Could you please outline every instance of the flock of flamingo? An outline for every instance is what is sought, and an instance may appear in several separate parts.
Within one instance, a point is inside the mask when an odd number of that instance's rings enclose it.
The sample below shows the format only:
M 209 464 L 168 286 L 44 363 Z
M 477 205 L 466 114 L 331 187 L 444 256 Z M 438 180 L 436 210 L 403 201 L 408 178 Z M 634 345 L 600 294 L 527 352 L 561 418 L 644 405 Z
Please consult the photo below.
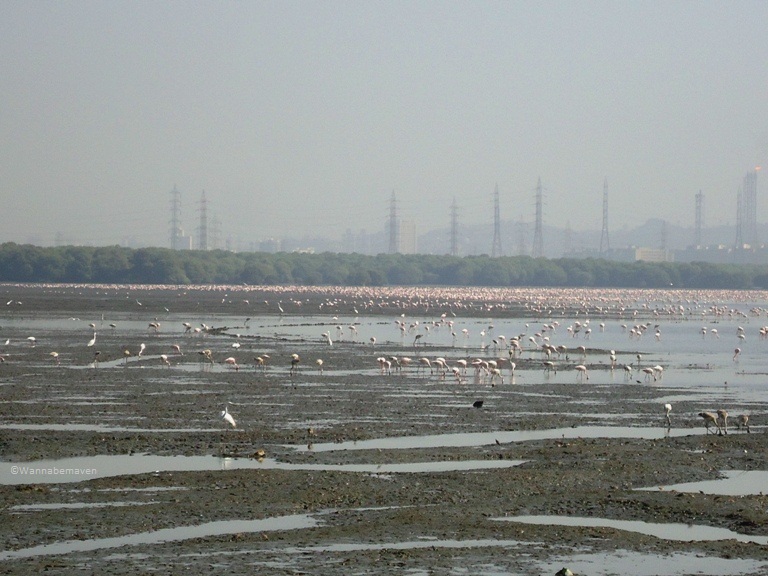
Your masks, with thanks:
M 607 291 L 595 299 L 595 292 L 554 290 L 526 291 L 473 290 L 473 298 L 456 298 L 458 290 L 445 288 L 371 289 L 360 288 L 348 289 L 339 288 L 334 297 L 321 297 L 318 309 L 323 313 L 345 309 L 356 314 L 390 314 L 399 312 L 394 321 L 402 348 L 412 348 L 415 355 L 376 355 L 375 360 L 381 375 L 401 374 L 413 366 L 415 375 L 432 376 L 444 381 L 448 375 L 458 384 L 470 384 L 469 370 L 473 384 L 494 386 L 505 384 L 505 369 L 510 383 L 514 383 L 516 370 L 523 359 L 527 370 L 539 366 L 546 377 L 571 368 L 578 383 L 589 382 L 591 365 L 587 363 L 587 348 L 584 343 L 572 348 L 550 343 L 561 326 L 559 318 L 582 317 L 564 328 L 568 338 L 589 341 L 594 331 L 606 331 L 606 319 L 614 319 L 630 341 L 640 340 L 650 332 L 656 342 L 662 339 L 661 320 L 689 320 L 697 318 L 748 318 L 768 313 L 762 309 L 752 309 L 747 313 L 732 307 L 717 305 L 705 306 L 693 299 L 656 305 L 650 304 L 660 293 L 624 291 L 613 293 Z M 496 333 L 492 322 L 479 332 L 481 355 L 454 359 L 418 353 L 419 349 L 426 353 L 431 332 L 449 330 L 452 346 L 470 347 L 470 330 L 456 324 L 461 317 L 475 317 L 499 315 L 542 319 L 540 330 L 529 336 L 525 332 L 509 338 Z M 642 366 L 642 354 L 636 354 L 636 362 L 619 364 L 615 350 L 610 350 L 599 366 L 623 372 L 625 381 L 631 381 L 640 373 L 646 383 L 663 379 L 664 368 L 661 364 Z M 320 335 L 320 341 L 328 346 L 343 341 L 369 347 L 375 353 L 379 341 L 371 335 L 366 344 L 359 342 L 358 325 L 352 322 L 346 325 L 338 322 Z M 282 317 L 289 305 L 298 313 L 305 313 L 304 303 L 311 300 L 303 297 L 312 287 L 288 287 L 284 297 L 263 304 Z M 722 409 L 715 412 L 699 412 L 707 431 L 728 434 L 728 414 Z M 197 327 L 184 321 L 182 335 L 203 337 L 213 334 L 222 335 L 222 331 L 202 323 Z M 180 344 L 174 344 L 157 356 L 164 367 L 172 367 L 172 358 L 184 356 Z M 238 339 L 221 363 L 237 371 L 242 367 L 236 356 L 242 346 Z M 137 349 L 123 348 L 122 353 L 125 367 L 131 357 L 142 358 L 147 346 L 142 342 Z M 264 371 L 272 360 L 269 354 L 254 355 L 251 367 Z M 211 348 L 202 348 L 197 351 L 200 362 L 208 366 L 216 364 Z M 97 339 L 96 323 L 90 323 L 94 335 L 85 346 L 94 350 L 93 365 L 98 367 L 100 351 L 95 350 Z M 290 377 L 298 374 L 302 361 L 300 355 L 294 352 L 288 360 Z M 702 338 L 721 338 L 718 328 L 700 328 Z M 160 335 L 161 325 L 156 317 L 146 326 L 151 335 Z M 737 426 L 749 432 L 749 416 L 737 417 Z M 736 336 L 740 344 L 748 338 L 744 328 L 739 325 Z M 235 419 L 225 407 L 221 417 L 235 427 Z M 321 375 L 327 365 L 321 357 L 313 361 Z M 671 427 L 671 404 L 665 404 L 665 422 Z M 50 356 L 57 366 L 61 364 L 61 353 L 51 350 Z M 419 315 L 437 317 L 431 321 L 405 320 Z M 761 326 L 758 332 L 760 339 L 768 339 L 768 326 Z M 33 347 L 38 344 L 36 336 L 29 336 L 26 341 Z M 735 347 L 733 361 L 738 362 L 742 348 Z M 589 315 L 599 315 L 601 320 L 593 326 Z M 220 303 L 231 302 L 228 292 Z M 653 319 L 639 322 L 642 315 Z M 1 354 L 0 362 L 6 361 L 6 354 Z M 116 323 L 108 325 L 114 332 Z

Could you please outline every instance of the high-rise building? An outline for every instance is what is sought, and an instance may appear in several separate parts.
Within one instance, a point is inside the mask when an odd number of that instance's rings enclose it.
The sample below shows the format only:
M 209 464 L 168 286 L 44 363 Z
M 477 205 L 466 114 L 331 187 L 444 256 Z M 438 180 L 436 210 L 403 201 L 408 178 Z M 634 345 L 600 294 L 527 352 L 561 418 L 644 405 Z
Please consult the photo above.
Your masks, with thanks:
M 494 234 L 491 254 L 493 258 L 503 256 L 501 241 L 500 210 L 499 201 L 499 193 L 498 184 L 496 184 L 493 199 L 494 197 L 494 217 L 493 221 L 494 227 Z
M 603 200 L 603 207 L 602 230 L 600 244 L 600 254 L 604 254 L 610 250 L 609 234 L 608 229 L 608 196 L 607 177 L 604 181 Z
M 757 170 L 749 172 L 744 177 L 742 186 L 738 189 L 737 198 L 736 246 L 738 248 L 754 247 L 758 245 L 757 230 L 757 211 L 756 207 L 757 191 Z
M 183 249 L 182 242 L 183 231 L 181 227 L 181 208 L 180 193 L 175 185 L 174 186 L 171 192 L 171 209 L 170 232 L 170 247 L 174 250 Z
M 534 258 L 542 257 L 544 255 L 543 244 L 543 190 L 540 177 L 539 177 L 536 189 L 535 214 L 535 224 L 532 254 Z
M 451 207 L 451 215 L 450 238 L 450 256 L 458 256 L 458 211 L 455 196 Z
M 198 250 L 209 250 L 208 231 L 208 221 L 207 202 L 205 192 L 203 189 L 201 196 L 199 212 L 200 216 L 198 232 Z
M 390 212 L 388 225 L 389 235 L 389 253 L 398 253 L 400 245 L 399 230 L 399 222 L 397 212 L 397 206 L 395 192 L 393 191 L 391 195 L 390 204 Z
M 701 190 L 695 195 L 695 233 L 694 244 L 697 248 L 702 246 L 702 237 L 704 200 L 704 196 Z
M 757 236 L 757 208 L 756 204 L 757 196 L 757 171 L 751 171 L 745 175 L 744 179 L 742 200 L 743 204 L 742 214 L 744 243 L 748 244 L 753 247 L 757 246 L 759 240 Z
M 417 251 L 417 235 L 416 222 L 412 220 L 403 220 L 399 226 L 399 247 L 398 252 L 405 254 L 415 254 Z

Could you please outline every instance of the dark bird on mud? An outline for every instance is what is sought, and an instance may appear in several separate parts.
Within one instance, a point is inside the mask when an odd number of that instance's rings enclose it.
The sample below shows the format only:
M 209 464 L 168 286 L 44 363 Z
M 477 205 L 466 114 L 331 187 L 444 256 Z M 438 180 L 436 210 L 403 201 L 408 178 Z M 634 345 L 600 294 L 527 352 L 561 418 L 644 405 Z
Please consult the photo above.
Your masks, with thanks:
M 478 400 L 473 403 L 473 407 L 476 408 L 480 408 L 483 406 L 484 402 L 483 400 Z
M 566 568 L 563 568 L 554 575 L 556 576 L 574 576 L 574 574 L 570 569 Z

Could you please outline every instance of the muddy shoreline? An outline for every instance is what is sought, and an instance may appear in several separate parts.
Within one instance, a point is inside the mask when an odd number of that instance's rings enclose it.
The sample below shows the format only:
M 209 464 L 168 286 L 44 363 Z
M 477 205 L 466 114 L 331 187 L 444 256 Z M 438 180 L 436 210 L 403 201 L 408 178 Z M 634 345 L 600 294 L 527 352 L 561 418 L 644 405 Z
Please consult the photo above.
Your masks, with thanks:
M 374 358 L 407 353 L 395 342 L 378 343 L 375 352 L 361 342 L 341 341 L 328 348 L 320 339 L 241 338 L 240 358 L 269 353 L 271 365 L 263 371 L 249 364 L 236 371 L 220 365 L 231 349 L 232 331 L 204 338 L 219 363 L 209 369 L 195 353 L 203 344 L 184 335 L 176 314 L 210 310 L 211 317 L 228 312 L 221 292 L 96 290 L 50 292 L 3 286 L 7 299 L 22 302 L 6 312 L 16 323 L 1 335 L 17 343 L 28 338 L 18 318 L 79 317 L 71 330 L 37 334 L 38 346 L 12 346 L 0 368 L 0 454 L 5 463 L 100 455 L 212 456 L 257 459 L 262 449 L 266 458 L 297 465 L 379 464 L 521 459 L 521 465 L 495 469 L 402 473 L 378 473 L 296 469 L 165 471 L 98 478 L 63 484 L 34 483 L 0 486 L 3 504 L 0 549 L 6 554 L 0 572 L 68 574 L 85 570 L 105 574 L 176 573 L 209 574 L 211 569 L 264 574 L 400 574 L 404 573 L 553 574 L 576 554 L 609 554 L 621 550 L 657 558 L 671 553 L 755 562 L 744 574 L 763 574 L 768 546 L 734 541 L 672 541 L 613 528 L 540 526 L 497 520 L 504 516 L 559 515 L 702 525 L 729 529 L 743 535 L 768 536 L 768 495 L 727 496 L 669 491 L 667 485 L 717 478 L 722 470 L 768 470 L 765 431 L 705 436 L 684 399 L 675 406 L 674 430 L 690 430 L 690 434 L 665 436 L 657 400 L 662 391 L 636 382 L 594 386 L 550 381 L 535 373 L 515 384 L 475 387 L 408 371 L 379 375 Z M 563 438 L 428 448 L 313 450 L 306 447 L 390 437 L 554 429 L 598 425 L 659 429 L 658 438 Z M 309 528 L 246 531 L 159 543 L 112 547 L 106 539 L 213 522 L 262 519 L 307 514 L 317 523 Z M 92 366 L 94 350 L 86 349 L 87 323 L 104 313 L 108 318 L 162 320 L 159 334 L 123 334 L 119 329 L 98 331 L 99 366 Z M 48 550 L 17 559 L 13 554 L 32 547 L 71 541 L 102 541 L 92 550 L 55 554 Z M 158 360 L 158 353 L 179 341 L 188 352 L 167 366 Z M 147 358 L 132 356 L 121 366 L 122 348 L 147 342 Z M 218 415 L 227 402 L 239 425 L 228 429 Z M 251 314 L 266 300 L 276 301 L 275 295 L 249 294 Z M 303 310 L 318 310 L 329 295 L 302 302 Z M 288 359 L 295 352 L 303 358 L 297 374 L 290 375 Z M 568 415 L 548 414 L 548 404 L 568 405 Z M 70 424 L 101 428 L 66 430 L 45 427 Z M 54 349 L 64 358 L 58 367 L 47 354 Z M 323 357 L 325 369 L 321 375 L 313 359 Z M 606 369 L 595 360 L 590 369 Z

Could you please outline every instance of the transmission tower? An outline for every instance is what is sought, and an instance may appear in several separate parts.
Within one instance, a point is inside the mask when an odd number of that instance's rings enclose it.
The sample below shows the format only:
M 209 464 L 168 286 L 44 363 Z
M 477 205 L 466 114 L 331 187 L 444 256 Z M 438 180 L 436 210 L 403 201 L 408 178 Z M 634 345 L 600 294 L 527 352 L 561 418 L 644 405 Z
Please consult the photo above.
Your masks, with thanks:
M 494 232 L 492 248 L 492 257 L 499 257 L 503 255 L 501 242 L 500 219 L 499 194 L 498 184 L 496 184 L 494 194 Z
M 395 253 L 399 252 L 399 225 L 397 215 L 397 209 L 395 192 L 393 191 L 391 196 L 390 203 L 389 230 L 389 253 Z
M 450 238 L 450 252 L 451 256 L 458 256 L 458 211 L 455 196 L 451 208 L 451 215 Z
M 695 245 L 699 248 L 702 244 L 703 211 L 704 196 L 701 190 L 695 195 Z
M 610 250 L 608 226 L 608 194 L 607 177 L 604 181 L 603 200 L 603 211 L 602 230 L 600 244 L 600 255 Z
M 205 192 L 204 189 L 202 192 L 199 211 L 200 215 L 198 234 L 198 250 L 209 250 L 208 237 L 208 226 L 207 203 Z
M 180 215 L 181 217 L 181 209 L 180 194 L 175 185 L 174 186 L 171 192 L 171 210 L 170 233 L 170 245 L 172 250 L 176 250 L 180 249 L 180 239 L 182 235 Z
M 536 197 L 535 224 L 533 244 L 532 255 L 534 258 L 543 257 L 543 217 L 542 213 L 543 197 L 542 186 L 540 177 L 539 177 L 536 189 Z

